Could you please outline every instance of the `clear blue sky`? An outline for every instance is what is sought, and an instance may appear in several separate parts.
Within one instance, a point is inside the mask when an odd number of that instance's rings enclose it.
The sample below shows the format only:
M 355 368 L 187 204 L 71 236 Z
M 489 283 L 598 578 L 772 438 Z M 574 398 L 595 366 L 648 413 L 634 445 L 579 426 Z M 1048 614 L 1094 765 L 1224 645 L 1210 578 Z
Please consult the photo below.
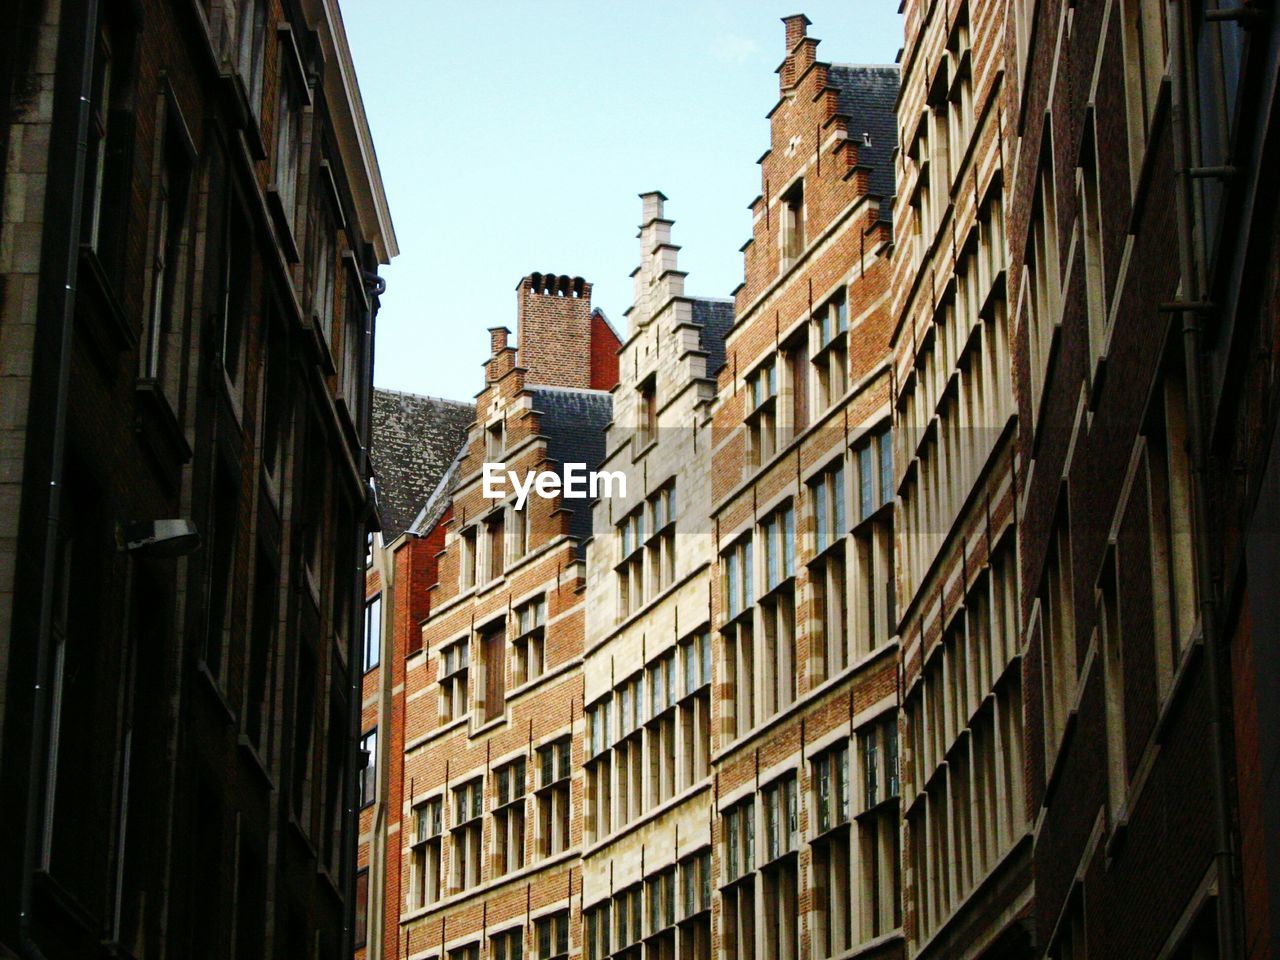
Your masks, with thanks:
M 810 0 L 794 6 L 753 0 L 708 0 L 624 2 L 476 0 L 456 4 L 423 0 L 342 0 L 341 6 L 402 252 L 383 273 L 389 283 L 378 319 L 375 383 L 382 387 L 469 400 L 482 384 L 480 365 L 488 353 L 487 326 L 515 326 L 515 284 L 530 271 L 578 274 L 594 284 L 593 300 L 621 330 L 631 298 L 630 272 L 638 262 L 639 192 L 662 189 L 691 295 L 727 296 L 743 276 L 739 248 L 751 233 L 747 203 L 761 191 L 756 160 L 769 144 L 766 114 L 779 96 L 775 69 L 784 55 L 782 16 L 803 11 L 813 22 L 808 32 L 822 40 L 817 55 L 829 62 L 892 63 L 903 40 L 896 0 Z

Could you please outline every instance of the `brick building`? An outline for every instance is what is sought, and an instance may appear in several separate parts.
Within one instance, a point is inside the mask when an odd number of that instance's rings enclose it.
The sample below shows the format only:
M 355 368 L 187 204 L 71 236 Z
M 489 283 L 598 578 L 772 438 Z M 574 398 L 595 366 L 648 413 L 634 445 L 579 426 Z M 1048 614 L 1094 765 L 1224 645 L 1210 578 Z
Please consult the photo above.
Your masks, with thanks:
M 585 542 L 592 529 L 588 500 L 532 496 L 519 507 L 508 486 L 502 500 L 485 497 L 482 467 L 488 461 L 511 471 L 564 471 L 569 463 L 598 464 L 605 452 L 605 428 L 611 417 L 619 340 L 601 311 L 591 309 L 591 286 L 580 278 L 533 272 L 517 286 L 518 347 L 510 344 L 506 327 L 494 327 L 476 412 L 439 527 L 444 535 L 419 646 L 405 650 L 404 774 L 398 788 L 404 827 L 388 846 L 398 846 L 399 870 L 386 878 L 400 893 L 387 903 L 387 928 L 398 911 L 397 941 L 383 944 L 384 957 L 436 956 L 462 960 L 562 954 L 579 944 L 579 928 L 569 917 L 581 898 L 583 699 L 582 663 L 586 618 Z
M 711 598 L 716 667 L 712 695 L 715 838 L 713 911 L 721 957 L 737 960 L 761 955 L 773 960 L 834 956 L 857 950 L 870 957 L 902 955 L 898 822 L 898 646 L 894 635 L 890 314 L 894 129 L 897 67 L 837 65 L 820 60 L 804 16 L 785 17 L 785 57 L 779 69 L 780 97 L 770 113 L 770 147 L 760 159 L 762 192 L 751 205 L 754 232 L 744 247 L 745 281 L 738 289 L 712 423 L 712 514 L 716 559 Z
M 711 595 L 714 542 L 711 525 L 711 408 L 724 358 L 724 336 L 732 321 L 732 301 L 687 296 L 661 192 L 642 194 L 639 265 L 634 272 L 634 304 L 627 313 L 629 333 L 617 355 L 620 372 L 601 470 L 620 472 L 628 478 L 626 496 L 601 497 L 595 505 L 593 535 L 587 549 L 587 610 L 583 687 L 585 704 L 582 883 L 583 955 L 599 960 L 610 954 L 627 956 L 643 942 L 654 957 L 709 957 L 711 940 L 711 849 L 713 814 L 711 767 Z
M 436 556 L 443 547 L 444 528 L 434 507 L 448 496 L 475 409 L 471 404 L 380 389 L 373 390 L 371 460 L 381 529 L 369 533 L 365 578 L 362 700 L 358 766 L 359 840 L 356 863 L 355 935 L 356 957 L 382 957 L 396 943 L 399 921 L 397 887 L 387 881 L 398 876 L 400 858 L 397 843 L 402 814 L 400 788 L 403 770 L 404 663 L 406 651 L 420 644 L 420 625 L 429 612 L 429 586 L 436 581 Z
M 1005 3 L 908 2 L 899 107 L 893 302 L 894 476 L 898 533 L 898 631 L 902 642 L 904 871 L 906 931 L 912 957 L 1021 956 L 1029 947 L 1032 822 L 1025 788 L 1022 655 L 1018 614 L 1017 423 L 1010 366 L 1010 321 L 1006 302 L 1005 189 L 1008 145 L 1014 140 L 1006 114 Z
M 1016 459 L 1028 814 L 1034 819 L 1034 943 L 1047 956 L 1271 957 L 1276 955 L 1276 536 L 1274 500 L 1258 495 L 1275 483 L 1276 201 L 1274 178 L 1277 23 L 1262 7 L 1129 1 L 1106 4 L 1012 4 L 1006 30 L 1003 143 L 1008 223 L 1008 282 L 1018 426 Z
M 60 957 L 345 957 L 351 952 L 355 874 L 355 754 L 364 523 L 372 508 L 367 456 L 373 332 L 381 284 L 377 272 L 397 251 L 336 0 L 202 0 L 196 3 L 13 0 L 0 27 L 0 98 L 3 102 L 0 261 L 0 953 Z

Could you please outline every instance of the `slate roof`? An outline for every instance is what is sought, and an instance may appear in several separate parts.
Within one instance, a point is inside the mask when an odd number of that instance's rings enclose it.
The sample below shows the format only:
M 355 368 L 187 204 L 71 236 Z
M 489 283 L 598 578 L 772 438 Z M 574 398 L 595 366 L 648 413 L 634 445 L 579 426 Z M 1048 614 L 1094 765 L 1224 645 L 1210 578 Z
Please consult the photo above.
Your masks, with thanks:
M 585 463 L 588 470 L 595 470 L 605 457 L 605 430 L 612 418 L 612 398 L 609 392 L 537 386 L 532 388 L 534 410 L 541 415 L 540 433 L 547 437 L 547 455 L 562 467 L 566 462 Z M 570 533 L 580 540 L 579 550 L 585 550 L 584 542 L 592 533 L 591 500 L 585 499 L 564 499 L 564 506 L 571 511 Z
M 373 391 L 371 455 L 384 541 L 389 543 L 407 529 L 436 489 L 465 442 L 468 427 L 476 417 L 473 404 L 377 388 Z
M 725 363 L 725 337 L 733 323 L 734 313 L 734 303 L 730 300 L 706 299 L 694 299 L 692 307 L 694 321 L 702 326 L 700 334 L 700 348 L 707 353 L 706 367 L 707 375 L 713 377 Z
M 900 84 L 899 68 L 895 65 L 872 65 L 832 64 L 828 74 L 829 82 L 838 89 L 838 111 L 848 116 L 848 136 L 859 144 L 859 162 L 870 166 L 870 191 L 887 200 L 895 194 L 892 154 L 897 142 L 895 106 Z M 890 203 L 881 204 L 881 219 L 888 221 L 891 216 Z M 861 146 L 863 132 L 870 133 L 871 147 Z

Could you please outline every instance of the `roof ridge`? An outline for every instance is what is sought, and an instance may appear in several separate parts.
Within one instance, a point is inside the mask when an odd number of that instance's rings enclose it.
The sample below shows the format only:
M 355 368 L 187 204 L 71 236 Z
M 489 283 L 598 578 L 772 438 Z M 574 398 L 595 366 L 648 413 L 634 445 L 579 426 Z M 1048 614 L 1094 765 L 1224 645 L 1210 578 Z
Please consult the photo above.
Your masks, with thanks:
M 434 395 L 423 394 L 402 390 L 375 386 L 372 392 L 393 395 L 437 402 L 474 409 L 475 404 L 470 402 L 451 399 Z

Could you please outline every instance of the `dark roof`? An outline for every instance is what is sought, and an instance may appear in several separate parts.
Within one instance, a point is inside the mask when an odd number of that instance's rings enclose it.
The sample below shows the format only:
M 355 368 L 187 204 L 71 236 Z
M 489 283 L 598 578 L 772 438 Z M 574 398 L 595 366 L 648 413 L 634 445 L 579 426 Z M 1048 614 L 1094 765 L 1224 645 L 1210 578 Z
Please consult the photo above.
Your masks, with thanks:
M 371 455 L 384 540 L 389 543 L 407 529 L 438 485 L 466 440 L 467 429 L 475 417 L 472 404 L 376 388 L 373 392 L 372 415 L 373 432 Z
M 895 106 L 900 85 L 899 68 L 895 65 L 868 65 L 834 64 L 829 69 L 829 82 L 838 89 L 838 111 L 848 117 L 848 137 L 858 143 L 859 162 L 870 167 L 870 191 L 886 200 L 894 195 L 895 189 L 892 154 L 897 142 Z M 888 220 L 891 215 L 890 204 L 881 205 L 881 219 Z M 861 145 L 864 132 L 870 134 L 870 147 Z
M 595 470 L 605 457 L 605 431 L 612 418 L 612 396 L 607 392 L 538 386 L 531 388 L 534 411 L 541 414 L 540 433 L 547 438 L 547 456 L 558 463 L 562 473 L 564 463 L 584 463 L 588 470 Z M 570 533 L 584 542 L 592 533 L 591 500 L 585 499 L 564 499 L 564 506 L 571 511 Z
M 693 303 L 693 320 L 703 328 L 699 335 L 701 349 L 707 353 L 706 372 L 709 377 L 714 377 L 725 362 L 725 351 L 724 344 L 727 333 L 732 326 L 734 317 L 734 304 L 731 300 L 695 299 Z

